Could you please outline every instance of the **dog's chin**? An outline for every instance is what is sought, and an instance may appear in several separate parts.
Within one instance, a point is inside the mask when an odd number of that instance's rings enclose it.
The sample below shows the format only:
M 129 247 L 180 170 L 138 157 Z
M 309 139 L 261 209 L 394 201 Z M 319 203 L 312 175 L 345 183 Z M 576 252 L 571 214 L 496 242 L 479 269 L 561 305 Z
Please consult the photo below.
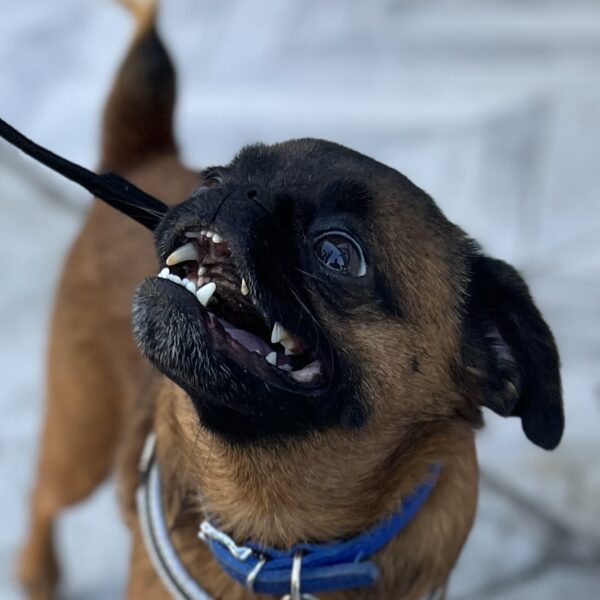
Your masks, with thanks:
M 290 357 L 269 347 L 269 340 L 258 341 L 258 337 L 235 327 L 220 314 L 218 302 L 205 308 L 195 294 L 175 279 L 155 277 L 146 280 L 139 288 L 134 299 L 133 320 L 135 338 L 142 352 L 158 370 L 182 388 L 190 397 L 204 426 L 232 441 L 240 442 L 287 436 L 325 427 L 339 421 L 344 408 L 330 374 L 334 371 L 331 356 L 318 356 L 308 349 L 303 357 Z

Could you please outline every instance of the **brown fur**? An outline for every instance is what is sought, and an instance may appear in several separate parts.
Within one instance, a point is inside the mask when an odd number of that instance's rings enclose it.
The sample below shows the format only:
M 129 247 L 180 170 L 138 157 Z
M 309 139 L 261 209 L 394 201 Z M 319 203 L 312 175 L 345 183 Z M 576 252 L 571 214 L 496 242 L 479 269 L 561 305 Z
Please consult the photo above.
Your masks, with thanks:
M 47 406 L 29 536 L 21 558 L 20 576 L 32 599 L 52 598 L 58 572 L 52 544 L 52 523 L 60 510 L 86 497 L 109 473 L 117 460 L 122 507 L 133 537 L 129 598 L 168 598 L 149 561 L 140 536 L 133 500 L 137 479 L 137 460 L 146 434 L 153 428 L 157 435 L 157 456 L 162 468 L 168 518 L 173 527 L 173 539 L 187 568 L 215 598 L 240 599 L 255 597 L 226 577 L 196 536 L 197 521 L 204 512 L 217 516 L 221 525 L 237 539 L 252 538 L 266 544 L 285 546 L 306 539 L 324 541 L 359 532 L 391 513 L 422 478 L 433 461 L 443 460 L 444 468 L 430 500 L 407 529 L 375 557 L 383 575 L 375 588 L 319 595 L 328 600 L 380 598 L 415 600 L 445 583 L 473 522 L 477 497 L 477 468 L 472 428 L 478 424 L 477 411 L 465 407 L 466 384 L 455 377 L 460 333 L 457 321 L 437 316 L 451 314 L 457 274 L 446 271 L 442 257 L 453 250 L 427 234 L 418 214 L 404 226 L 425 250 L 418 284 L 429 291 L 411 293 L 413 312 L 419 316 L 419 325 L 391 330 L 387 323 L 365 329 L 355 328 L 345 342 L 377 376 L 368 383 L 373 415 L 365 427 L 351 432 L 338 430 L 313 434 L 275 449 L 258 446 L 239 450 L 198 426 L 197 415 L 184 393 L 169 381 L 159 377 L 142 361 L 131 337 L 130 304 L 136 284 L 157 270 L 150 233 L 96 201 L 66 262 L 55 303 L 49 352 Z M 102 167 L 122 172 L 141 188 L 170 203 L 184 199 L 199 184 L 198 175 L 181 166 L 171 131 L 175 83 L 167 77 L 157 82 L 139 49 L 153 34 L 152 11 L 138 11 L 138 33 L 117 77 L 105 114 Z M 406 262 L 384 266 L 391 272 L 412 267 Z M 381 360 L 380 346 L 395 362 Z M 402 386 L 394 373 L 405 372 Z M 377 222 L 386 222 L 383 208 Z

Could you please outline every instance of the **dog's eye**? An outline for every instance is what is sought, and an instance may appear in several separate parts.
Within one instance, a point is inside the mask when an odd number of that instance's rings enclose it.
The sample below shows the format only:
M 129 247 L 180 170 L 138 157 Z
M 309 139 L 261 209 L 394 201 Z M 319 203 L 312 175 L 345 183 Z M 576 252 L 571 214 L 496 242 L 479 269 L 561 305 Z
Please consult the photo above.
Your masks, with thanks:
M 328 268 L 341 274 L 357 277 L 363 277 L 366 273 L 366 264 L 362 250 L 358 242 L 346 233 L 338 231 L 332 231 L 318 237 L 314 247 L 317 257 L 321 263 Z

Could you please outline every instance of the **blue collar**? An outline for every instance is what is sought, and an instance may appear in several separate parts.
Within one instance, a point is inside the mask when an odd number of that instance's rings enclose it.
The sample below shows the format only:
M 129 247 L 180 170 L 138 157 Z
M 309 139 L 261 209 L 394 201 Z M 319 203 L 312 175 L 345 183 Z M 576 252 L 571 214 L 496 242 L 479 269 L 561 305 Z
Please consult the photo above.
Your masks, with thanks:
M 378 580 L 379 572 L 375 563 L 367 559 L 381 549 L 407 526 L 427 500 L 437 481 L 441 468 L 441 464 L 434 464 L 426 480 L 411 494 L 403 499 L 399 510 L 383 521 L 360 535 L 346 540 L 322 544 L 299 543 L 286 550 L 265 547 L 250 541 L 243 546 L 237 546 L 232 539 L 207 521 L 201 523 L 199 535 L 206 543 L 220 566 L 231 578 L 255 592 L 276 595 L 288 594 L 296 585 L 298 595 L 319 593 L 370 586 Z

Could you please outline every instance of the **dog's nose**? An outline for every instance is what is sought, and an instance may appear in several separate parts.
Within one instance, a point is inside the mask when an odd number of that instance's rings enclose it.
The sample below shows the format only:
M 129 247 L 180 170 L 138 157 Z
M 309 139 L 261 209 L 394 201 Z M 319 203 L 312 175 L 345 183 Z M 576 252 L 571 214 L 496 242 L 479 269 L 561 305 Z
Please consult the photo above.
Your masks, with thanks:
M 242 187 L 238 197 L 241 199 L 250 201 L 261 208 L 268 213 L 272 214 L 274 209 L 273 202 L 260 186 L 255 184 L 250 184 Z

